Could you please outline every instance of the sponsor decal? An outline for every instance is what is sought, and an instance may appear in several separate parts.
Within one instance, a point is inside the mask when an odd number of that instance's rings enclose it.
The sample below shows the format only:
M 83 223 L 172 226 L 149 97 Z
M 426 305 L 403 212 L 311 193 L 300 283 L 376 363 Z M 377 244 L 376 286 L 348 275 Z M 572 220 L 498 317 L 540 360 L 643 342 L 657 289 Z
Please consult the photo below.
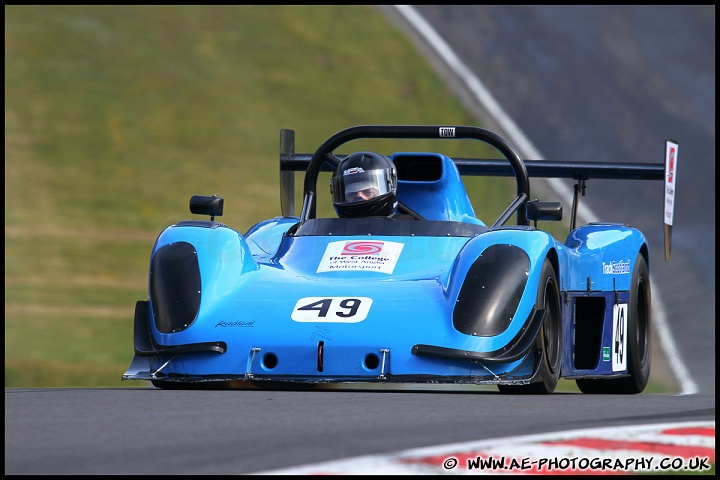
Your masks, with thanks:
M 312 341 L 319 337 L 320 338 L 331 341 L 332 337 L 328 336 L 330 335 L 330 329 L 326 327 L 316 325 L 315 327 L 316 329 L 311 336 L 310 339 Z
M 440 127 L 439 130 L 439 137 L 446 138 L 450 138 L 455 137 L 455 127 Z
M 610 361 L 611 357 L 611 349 L 608 347 L 603 347 L 602 351 L 603 355 L 603 361 Z
M 214 327 L 224 327 L 222 328 L 231 327 L 254 327 L 255 321 L 219 321 Z
M 627 367 L 626 351 L 627 345 L 627 316 L 628 304 L 618 304 L 613 306 L 613 334 L 612 357 L 612 372 L 625 371 Z
M 364 173 L 364 169 L 361 167 L 351 167 L 351 168 L 344 170 L 343 175 L 349 175 L 353 174 Z
M 603 274 L 611 275 L 626 274 L 630 274 L 630 260 L 626 261 L 612 261 L 608 263 L 602 262 L 602 268 Z
M 384 243 L 380 241 L 353 241 L 345 244 L 341 253 L 341 255 L 372 255 L 381 253 Z
M 338 241 L 329 243 L 318 267 L 316 273 L 322 272 L 356 270 L 374 271 L 389 274 L 393 272 L 404 245 L 403 243 L 380 241 Z
M 298 300 L 295 305 L 291 317 L 293 321 L 300 322 L 349 323 L 358 323 L 366 318 L 373 301 L 370 297 L 305 297 Z M 316 332 L 317 334 L 322 336 L 322 332 Z

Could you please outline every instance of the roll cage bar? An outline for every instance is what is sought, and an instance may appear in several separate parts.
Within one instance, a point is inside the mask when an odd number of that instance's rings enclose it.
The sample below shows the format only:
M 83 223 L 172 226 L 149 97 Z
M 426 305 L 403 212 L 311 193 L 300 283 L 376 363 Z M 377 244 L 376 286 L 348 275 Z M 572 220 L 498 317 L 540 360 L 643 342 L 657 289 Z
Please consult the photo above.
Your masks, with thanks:
M 503 214 L 504 221 L 517 211 L 517 225 L 529 225 L 524 207 L 529 197 L 529 176 L 523 160 L 508 142 L 494 132 L 477 127 L 467 126 L 399 126 L 369 125 L 351 127 L 334 134 L 321 145 L 311 157 L 306 172 L 304 182 L 303 207 L 300 216 L 300 224 L 316 216 L 317 179 L 322 169 L 333 171 L 342 160 L 332 152 L 343 144 L 359 139 L 438 139 L 442 140 L 465 139 L 473 139 L 485 142 L 500 151 L 508 161 L 516 179 L 517 197 Z M 283 141 L 281 137 L 281 158 L 283 150 Z
M 320 171 L 333 172 L 344 156 L 332 153 L 340 146 L 350 141 L 364 138 L 387 139 L 473 139 L 485 142 L 502 153 L 506 159 L 452 158 L 461 175 L 482 176 L 512 176 L 516 177 L 517 197 L 493 225 L 501 225 L 516 211 L 518 225 L 529 225 L 526 208 L 530 196 L 529 177 L 560 178 L 571 178 L 575 180 L 570 230 L 575 228 L 579 196 L 585 196 L 586 182 L 591 179 L 664 180 L 666 172 L 664 164 L 604 162 L 563 162 L 532 160 L 523 160 L 507 141 L 493 132 L 482 128 L 470 126 L 403 126 L 370 125 L 347 128 L 328 138 L 312 155 L 295 153 L 295 131 L 290 129 L 281 129 L 280 144 L 280 165 L 281 207 L 283 215 L 294 216 L 294 171 L 305 171 L 303 205 L 300 217 L 301 223 L 316 216 L 317 182 Z

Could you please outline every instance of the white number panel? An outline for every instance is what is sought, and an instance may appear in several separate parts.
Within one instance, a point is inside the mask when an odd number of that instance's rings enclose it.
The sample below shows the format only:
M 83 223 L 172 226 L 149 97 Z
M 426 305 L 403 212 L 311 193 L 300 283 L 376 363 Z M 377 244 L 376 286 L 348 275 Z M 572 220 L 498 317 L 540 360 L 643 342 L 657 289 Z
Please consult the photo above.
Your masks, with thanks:
M 306 297 L 298 300 L 294 308 L 291 317 L 295 322 L 318 322 L 341 323 L 356 323 L 365 319 L 373 302 L 371 298 L 365 297 Z
M 613 311 L 613 336 L 612 359 L 612 368 L 613 372 L 626 370 L 627 366 L 626 350 L 627 346 L 627 316 L 628 304 L 619 304 L 614 306 Z

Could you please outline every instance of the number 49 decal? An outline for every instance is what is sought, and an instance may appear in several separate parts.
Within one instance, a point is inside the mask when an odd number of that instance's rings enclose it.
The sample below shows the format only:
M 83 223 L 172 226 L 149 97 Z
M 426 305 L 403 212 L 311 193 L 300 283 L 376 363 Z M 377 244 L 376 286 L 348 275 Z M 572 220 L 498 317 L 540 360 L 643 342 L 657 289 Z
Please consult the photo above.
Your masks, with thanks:
M 612 372 L 627 370 L 627 361 L 626 357 L 627 345 L 627 316 L 628 304 L 615 304 L 613 310 L 613 336 L 612 359 Z
M 291 317 L 294 321 L 301 322 L 321 322 L 344 323 L 354 323 L 359 322 L 365 319 L 372 303 L 372 299 L 367 297 L 306 297 L 299 300 L 295 305 Z

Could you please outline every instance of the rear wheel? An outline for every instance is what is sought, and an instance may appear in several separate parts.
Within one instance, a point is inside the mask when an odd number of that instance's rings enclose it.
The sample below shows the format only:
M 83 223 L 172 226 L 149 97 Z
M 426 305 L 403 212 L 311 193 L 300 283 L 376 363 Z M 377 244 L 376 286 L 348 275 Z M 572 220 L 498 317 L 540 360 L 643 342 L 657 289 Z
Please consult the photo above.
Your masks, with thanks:
M 508 394 L 548 394 L 554 392 L 560 377 L 561 358 L 562 346 L 561 307 L 557 277 L 555 271 L 549 259 L 545 259 L 541 274 L 541 279 L 538 290 L 537 304 L 539 308 L 545 308 L 545 313 L 542 325 L 534 347 L 541 355 L 536 382 L 525 385 L 497 385 L 500 392 Z
M 635 394 L 640 393 L 645 389 L 650 375 L 651 357 L 651 293 L 648 268 L 643 255 L 639 254 L 636 260 L 633 274 L 628 308 L 627 331 L 627 360 L 628 376 L 615 379 L 577 379 L 576 383 L 581 392 L 588 394 Z

